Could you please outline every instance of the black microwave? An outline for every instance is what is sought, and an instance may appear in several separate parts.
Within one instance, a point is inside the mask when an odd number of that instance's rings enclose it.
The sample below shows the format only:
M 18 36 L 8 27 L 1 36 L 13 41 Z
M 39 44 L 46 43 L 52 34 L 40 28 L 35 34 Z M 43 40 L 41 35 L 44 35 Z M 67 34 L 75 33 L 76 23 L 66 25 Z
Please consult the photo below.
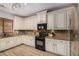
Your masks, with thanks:
M 37 29 L 40 30 L 47 30 L 47 23 L 43 23 L 41 24 L 37 24 Z

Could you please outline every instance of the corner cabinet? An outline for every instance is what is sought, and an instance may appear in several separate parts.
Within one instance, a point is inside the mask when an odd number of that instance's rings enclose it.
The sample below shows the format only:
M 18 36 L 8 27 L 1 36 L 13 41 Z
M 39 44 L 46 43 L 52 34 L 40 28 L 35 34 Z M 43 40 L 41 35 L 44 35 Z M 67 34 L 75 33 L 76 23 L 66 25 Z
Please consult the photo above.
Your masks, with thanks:
M 35 37 L 33 36 L 23 36 L 22 39 L 24 44 L 34 47 L 35 47 Z
M 48 29 L 57 30 L 72 30 L 73 28 L 73 24 L 72 24 L 75 16 L 73 16 L 74 14 L 74 7 L 70 7 L 68 8 L 62 9 L 50 12 L 48 12 L 47 17 Z
M 23 19 L 19 17 L 17 17 L 15 16 L 13 23 L 13 29 L 16 30 L 23 30 L 24 28 L 23 24 L 24 25 Z
M 27 30 L 37 30 L 37 18 L 35 14 L 34 16 L 28 17 L 24 19 L 24 29 Z

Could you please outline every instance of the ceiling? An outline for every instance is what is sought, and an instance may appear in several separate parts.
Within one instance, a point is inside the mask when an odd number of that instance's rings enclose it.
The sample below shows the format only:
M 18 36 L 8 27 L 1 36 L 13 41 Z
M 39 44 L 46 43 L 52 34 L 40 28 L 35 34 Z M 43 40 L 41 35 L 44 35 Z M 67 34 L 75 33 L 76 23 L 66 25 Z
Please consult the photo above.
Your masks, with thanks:
M 47 10 L 59 7 L 64 6 L 71 5 L 71 2 L 70 4 L 68 3 L 0 3 L 0 11 L 2 11 L 16 15 L 24 17 L 31 15 L 39 11 L 47 9 Z M 20 4 L 20 5 L 19 6 L 19 4 Z

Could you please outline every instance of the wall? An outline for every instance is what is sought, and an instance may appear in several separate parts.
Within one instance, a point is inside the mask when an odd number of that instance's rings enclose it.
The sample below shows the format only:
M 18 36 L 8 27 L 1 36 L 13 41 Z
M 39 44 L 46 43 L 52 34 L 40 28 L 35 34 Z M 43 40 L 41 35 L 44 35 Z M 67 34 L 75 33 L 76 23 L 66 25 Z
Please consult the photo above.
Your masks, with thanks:
M 79 54 L 79 2 L 78 4 L 78 15 L 77 13 L 78 17 L 78 36 L 77 34 L 78 40 L 78 56 Z
M 79 52 L 78 45 L 79 47 L 78 43 L 78 39 L 77 35 L 78 31 L 78 16 L 77 18 L 78 14 L 77 15 L 78 11 L 77 7 L 76 5 L 75 14 L 73 15 L 74 19 L 74 24 L 73 22 L 74 28 L 74 29 L 72 33 L 71 34 L 71 39 L 73 39 L 73 41 L 71 41 L 71 55 L 74 56 L 78 56 L 79 54 L 78 50 Z M 75 16 L 76 17 L 74 17 L 74 16 Z

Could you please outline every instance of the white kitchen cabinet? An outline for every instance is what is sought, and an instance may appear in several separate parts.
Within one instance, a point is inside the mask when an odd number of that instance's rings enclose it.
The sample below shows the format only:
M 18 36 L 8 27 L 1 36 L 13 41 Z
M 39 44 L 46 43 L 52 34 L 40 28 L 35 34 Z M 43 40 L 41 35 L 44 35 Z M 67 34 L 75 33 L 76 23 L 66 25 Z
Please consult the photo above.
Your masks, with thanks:
M 19 37 L 14 37 L 13 40 L 14 42 L 12 43 L 16 46 L 21 44 L 22 43 L 22 39 L 21 36 L 17 36 Z
M 52 29 L 57 30 L 72 30 L 73 28 L 73 24 L 75 16 L 73 16 L 74 14 L 75 9 L 74 11 L 75 8 L 73 7 L 68 7 L 70 8 L 66 8 L 53 11 L 49 12 L 48 11 L 47 18 L 48 16 L 47 21 L 48 25 L 48 29 L 51 29 L 54 30 Z
M 56 11 L 48 12 L 48 15 L 47 13 L 48 18 L 46 19 L 48 19 L 47 24 L 48 22 L 48 29 L 51 30 L 63 30 L 67 29 L 67 12 L 62 10 L 59 11 L 58 9 L 56 13 Z
M 37 30 L 37 26 L 38 22 L 37 20 L 37 16 L 35 16 L 37 15 L 33 16 L 33 30 Z
M 35 14 L 34 16 L 28 17 L 24 19 L 24 29 L 29 30 L 36 30 L 37 28 L 37 18 Z
M 46 49 L 47 51 L 55 53 L 55 40 L 53 39 L 46 39 L 45 46 L 46 44 Z
M 23 43 L 30 46 L 35 47 L 35 38 L 30 36 L 23 36 L 23 41 L 24 39 Z
M 30 44 L 29 42 L 29 45 L 35 47 L 35 37 L 30 37 L 29 40 Z
M 11 37 L 4 39 L 7 40 L 6 45 L 7 45 L 7 49 L 18 45 L 15 44 L 16 40 L 16 39 L 13 38 L 15 37 Z
M 29 18 L 25 18 L 24 21 L 24 29 L 28 29 L 29 25 L 28 27 L 29 22 L 28 24 Z
M 47 20 L 47 10 L 40 12 L 37 13 L 37 18 L 39 21 L 39 23 L 46 23 L 47 22 L 46 18 Z
M 65 41 L 65 49 L 66 47 L 65 52 L 66 52 L 65 55 L 70 56 L 70 52 L 71 54 L 70 49 L 71 49 L 70 45 L 70 41 Z
M 24 23 L 22 18 L 18 17 L 15 16 L 13 23 L 13 29 L 16 30 L 23 30 L 24 26 L 23 28 L 24 24 L 23 26 Z
M 24 19 L 24 29 L 27 30 L 31 30 L 32 26 L 31 27 L 32 23 L 32 20 L 31 22 L 32 18 L 30 17 L 28 17 Z
M 6 49 L 11 48 L 13 46 L 9 43 L 13 43 L 11 39 L 12 38 L 6 38 L 2 39 L 4 40 L 6 45 Z
M 54 22 L 55 24 L 54 25 L 54 29 L 63 30 L 61 29 L 66 29 L 67 21 L 66 23 L 67 18 L 66 14 L 67 15 L 66 11 L 60 11 L 62 12 L 58 12 L 55 14 L 55 18 Z
M 69 41 L 61 40 L 56 39 L 55 45 L 56 45 L 55 49 L 56 47 L 55 52 L 58 54 L 68 56 L 70 55 L 70 46 L 69 48 L 70 44 L 69 46 Z
M 14 47 L 23 43 L 30 46 L 35 47 L 35 37 L 33 36 L 18 36 L 14 37 L 9 37 L 1 39 L 0 40 L 0 51 L 1 51 Z
M 48 15 L 47 18 L 48 19 L 47 22 L 47 29 L 50 30 L 54 30 L 54 23 L 55 25 L 54 20 L 55 15 L 51 12 L 50 12 L 46 15 Z
M 70 54 L 70 46 L 69 42 L 71 41 L 67 41 L 55 39 L 50 39 L 46 38 L 46 50 L 50 52 L 56 53 L 57 54 L 69 56 Z
M 0 51 L 2 51 L 16 46 L 22 44 L 22 42 L 21 37 L 7 37 L 9 38 L 4 38 L 0 40 Z
M 66 50 L 64 41 L 62 40 L 57 40 L 56 43 L 56 53 L 60 54 L 61 55 L 66 55 L 65 49 Z
M 32 16 L 29 21 L 29 30 L 33 30 L 33 25 L 34 23 L 33 18 L 34 20 L 33 16 Z
M 5 50 L 7 48 L 6 41 L 7 40 L 1 39 L 0 42 L 0 51 Z

